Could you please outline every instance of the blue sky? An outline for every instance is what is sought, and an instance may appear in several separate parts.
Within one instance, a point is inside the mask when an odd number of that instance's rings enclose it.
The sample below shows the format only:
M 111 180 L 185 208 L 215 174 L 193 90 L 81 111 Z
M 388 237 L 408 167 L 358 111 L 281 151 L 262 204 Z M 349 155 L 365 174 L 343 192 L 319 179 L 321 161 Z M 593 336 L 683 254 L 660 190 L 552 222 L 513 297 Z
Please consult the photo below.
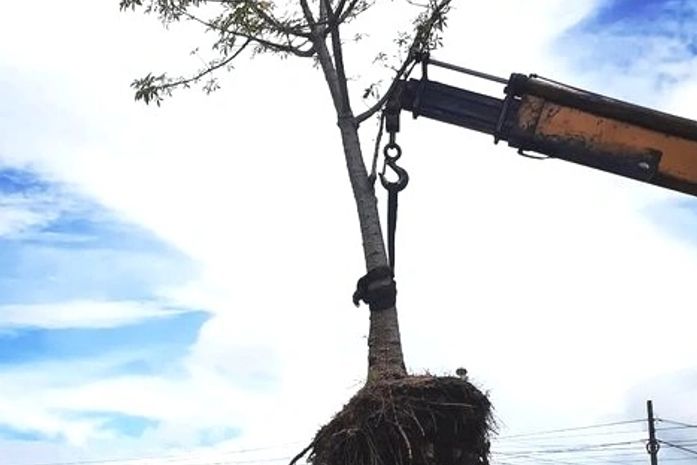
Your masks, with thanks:
M 40 176 L 28 170 L 6 168 L 0 170 L 0 195 L 3 212 L 0 240 L 0 305 L 17 304 L 38 304 L 78 299 L 115 300 L 145 300 L 158 298 L 157 292 L 162 288 L 183 283 L 195 273 L 194 264 L 184 255 L 143 229 L 119 220 L 111 213 L 93 202 L 71 192 L 68 188 L 45 181 Z
M 5 167 L 0 173 L 0 372 L 53 363 L 69 364 L 111 358 L 111 363 L 98 365 L 98 369 L 86 370 L 73 378 L 73 382 L 132 375 L 177 375 L 177 367 L 197 338 L 199 329 L 209 317 L 203 310 L 170 305 L 163 296 L 165 288 L 180 285 L 196 274 L 193 262 L 146 230 L 120 220 L 112 213 L 64 185 L 47 181 L 31 170 Z M 158 420 L 115 412 L 83 412 L 72 413 L 72 419 L 98 419 L 100 429 L 126 436 L 139 436 L 148 428 L 158 425 Z M 40 440 L 45 436 L 38 431 L 16 429 L 0 423 L 0 438 L 20 440 Z M 125 319 L 118 314 L 95 314 L 91 309 L 118 308 L 118 304 L 135 306 L 136 312 Z
M 287 59 L 280 64 L 268 55 L 237 66 L 214 96 L 182 91 L 157 110 L 134 103 L 130 81 L 146 73 L 200 67 L 200 57 L 186 54 L 196 45 L 183 24 L 164 32 L 154 18 L 119 13 L 117 2 L 43 2 L 41 16 L 32 2 L 8 2 L 0 21 L 0 153 L 0 451 L 0 465 L 11 465 L 179 454 L 197 448 L 195 459 L 176 459 L 183 465 L 232 461 L 226 450 L 260 450 L 253 460 L 292 456 L 364 381 L 367 314 L 349 302 L 356 278 L 364 272 L 355 211 L 324 80 L 310 64 Z M 408 367 L 414 372 L 448 373 L 462 365 L 491 393 L 506 434 L 626 419 L 651 394 L 662 415 L 687 420 L 696 419 L 694 380 L 694 277 L 697 273 L 697 210 L 694 199 L 562 162 L 531 163 L 480 134 L 405 116 L 399 138 L 412 180 L 400 203 L 400 323 Z M 694 51 L 696 1 L 490 1 L 456 2 L 438 59 L 494 73 L 537 72 L 573 85 L 697 118 L 697 62 Z M 383 78 L 360 50 L 392 41 L 392 28 L 378 28 L 347 56 L 352 77 Z M 433 78 L 458 86 L 457 75 L 433 68 Z M 376 8 L 389 8 L 396 28 L 399 20 L 391 2 L 376 2 Z M 370 152 L 374 127 L 360 133 Z M 269 446 L 296 443 L 276 455 Z
M 53 359 L 71 359 L 92 356 L 138 347 L 148 356 L 134 361 L 122 367 L 123 370 L 144 371 L 156 371 L 162 363 L 172 359 L 176 360 L 184 354 L 188 346 L 195 342 L 197 331 L 206 319 L 205 312 L 191 312 L 157 318 L 151 318 L 141 322 L 112 328 L 86 329 L 78 328 L 56 329 L 28 328 L 18 328 L 4 331 L 0 337 L 0 366 L 7 365 L 28 364 Z
M 582 22 L 582 27 L 588 29 L 598 29 L 604 27 L 612 27 L 619 23 L 635 25 L 635 29 L 652 24 L 656 27 L 664 28 L 665 24 L 661 25 L 659 20 L 672 11 L 675 17 L 683 17 L 689 10 L 690 2 L 681 0 L 646 0 L 638 2 L 633 0 L 607 0 L 600 5 L 596 12 Z
M 625 35 L 649 37 L 653 35 L 661 35 L 682 40 L 681 46 L 694 53 L 694 39 L 697 34 L 692 27 L 697 19 L 697 3 L 693 0 L 647 0 L 643 1 L 625 0 L 605 0 L 600 3 L 598 8 L 566 33 L 571 35 L 585 33 L 593 33 L 601 35 L 609 33 L 619 36 Z M 636 57 L 635 52 L 642 49 L 643 41 L 637 40 L 633 47 L 625 50 L 629 59 Z M 602 59 L 606 50 L 595 50 L 597 58 Z
M 555 44 L 555 48 L 578 74 L 592 86 L 604 86 L 606 92 L 620 98 L 670 111 L 666 104 L 666 93 L 680 85 L 694 80 L 697 58 L 697 0 L 603 0 L 595 11 L 564 33 Z M 666 234 L 691 246 L 697 245 L 697 239 L 694 232 L 697 227 L 697 202 L 693 197 L 679 196 L 646 207 L 643 211 L 647 218 Z
M 193 274 L 193 265 L 186 257 L 141 228 L 121 222 L 99 206 L 68 191 L 64 188 L 52 185 L 29 171 L 6 169 L 0 171 L 0 191 L 8 223 L 13 216 L 15 224 L 8 224 L 0 240 L 0 304 L 24 303 L 28 304 L 77 299 L 117 300 L 122 299 L 152 299 L 160 286 L 180 284 Z
M 656 205 L 646 209 L 645 213 L 649 219 L 674 238 L 683 242 L 691 247 L 697 247 L 697 236 L 694 232 L 697 230 L 697 201 L 689 198 L 680 198 L 665 204 Z
M 563 34 L 555 45 L 561 56 L 570 63 L 572 68 L 582 75 L 604 76 L 604 84 L 613 93 L 627 99 L 652 106 L 664 106 L 660 94 L 689 78 L 692 72 L 690 63 L 697 52 L 697 2 L 690 0 L 606 0 L 599 3 L 598 9 Z

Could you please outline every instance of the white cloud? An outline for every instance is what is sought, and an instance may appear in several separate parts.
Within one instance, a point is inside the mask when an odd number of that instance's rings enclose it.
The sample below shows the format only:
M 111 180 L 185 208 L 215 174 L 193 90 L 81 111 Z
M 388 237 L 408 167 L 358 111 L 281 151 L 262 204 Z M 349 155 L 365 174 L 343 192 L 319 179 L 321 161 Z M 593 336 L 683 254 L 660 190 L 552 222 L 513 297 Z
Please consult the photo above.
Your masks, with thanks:
M 48 215 L 21 208 L 13 208 L 2 205 L 0 207 L 0 213 L 2 219 L 0 221 L 0 236 L 6 236 L 14 233 L 23 231 L 34 225 L 44 223 L 47 219 L 47 215 L 49 218 L 53 215 Z
M 109 328 L 127 325 L 151 318 L 173 316 L 181 311 L 156 302 L 122 301 L 71 301 L 57 303 L 25 305 L 0 305 L 0 329 L 35 328 L 55 329 L 78 328 Z
M 69 200 L 60 201 L 58 196 L 48 192 L 38 192 L 26 194 L 4 194 L 0 196 L 0 237 L 15 236 L 36 227 L 46 225 L 56 218 L 64 211 L 69 208 Z
M 573 53 L 560 54 L 559 61 L 580 85 L 603 89 L 607 93 L 619 98 L 690 118 L 697 118 L 697 113 L 679 97 L 686 87 L 691 87 L 697 70 L 697 61 L 693 51 L 694 27 L 697 22 L 697 2 L 660 2 L 655 5 L 651 16 L 632 15 L 629 19 L 617 18 L 612 22 L 596 24 L 592 21 L 563 35 L 555 50 L 573 50 Z
M 202 263 L 200 282 L 170 292 L 178 300 L 214 311 L 187 359 L 185 378 L 129 377 L 52 389 L 48 371 L 14 414 L 19 426 L 58 407 L 116 410 L 164 419 L 163 429 L 153 431 L 151 444 L 169 445 L 194 433 L 183 426 L 240 426 L 243 436 L 230 444 L 266 444 L 307 439 L 359 386 L 365 374 L 367 313 L 349 304 L 354 281 L 363 271 L 357 225 L 332 111 L 322 79 L 307 63 L 271 61 L 267 56 L 239 66 L 224 82 L 224 90 L 210 98 L 184 92 L 158 110 L 133 105 L 127 79 L 166 67 L 158 47 L 175 37 L 150 31 L 158 27 L 137 17 L 116 17 L 115 8 L 89 5 L 99 22 L 48 21 L 41 25 L 50 36 L 46 63 L 30 54 L 40 43 L 22 27 L 11 28 L 25 53 L 1 52 L 2 60 L 52 77 L 55 89 L 46 99 L 57 108 L 67 108 L 78 122 L 92 121 L 89 133 L 70 141 L 46 137 L 29 151 L 20 137 L 3 142 L 17 160 L 28 160 L 155 232 Z M 499 415 L 510 430 L 539 429 L 551 424 L 580 424 L 624 413 L 619 405 L 627 391 L 647 378 L 646 367 L 670 360 L 670 369 L 688 369 L 697 355 L 690 344 L 692 280 L 697 271 L 695 250 L 669 237 L 641 214 L 647 205 L 675 197 L 652 188 L 560 162 L 537 163 L 516 158 L 511 150 L 480 135 L 405 115 L 399 139 L 412 180 L 401 201 L 398 237 L 400 310 L 407 363 L 413 370 L 449 371 L 463 364 L 492 394 Z M 590 12 L 597 2 L 542 1 L 523 3 L 506 1 L 461 5 L 453 13 L 441 59 L 503 75 L 512 71 L 538 72 L 563 79 L 577 76 L 548 47 L 557 34 Z M 466 81 L 449 73 L 433 71 L 432 78 L 458 84 Z M 612 90 L 597 78 L 583 78 L 602 93 Z M 64 41 L 54 28 L 75 24 Z M 274 380 L 263 387 L 247 383 L 255 377 Z M 89 56 L 92 74 L 76 69 Z M 656 342 L 652 351 L 638 343 L 646 337 Z M 669 101 L 681 92 L 668 89 L 661 97 Z M 6 378 L 4 385 L 19 385 L 20 378 Z M 367 148 L 374 129 L 363 130 Z

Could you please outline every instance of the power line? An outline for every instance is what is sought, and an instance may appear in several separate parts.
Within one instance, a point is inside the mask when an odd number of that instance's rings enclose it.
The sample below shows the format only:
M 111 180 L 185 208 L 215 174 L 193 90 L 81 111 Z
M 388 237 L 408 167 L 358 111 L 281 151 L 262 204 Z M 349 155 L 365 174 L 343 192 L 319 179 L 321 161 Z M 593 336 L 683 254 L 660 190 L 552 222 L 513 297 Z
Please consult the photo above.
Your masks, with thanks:
M 520 457 L 522 461 L 517 458 L 508 458 L 505 460 L 492 460 L 492 464 L 499 465 L 524 465 L 533 461 L 536 463 L 557 464 L 564 465 L 588 465 L 588 462 L 578 461 L 573 461 L 549 459 L 542 459 L 532 456 L 527 456 L 525 457 Z M 645 456 L 635 456 L 617 460 L 602 458 L 595 462 L 596 463 L 600 462 L 605 463 L 625 465 L 631 465 L 639 462 L 643 463 Z M 661 458 L 659 462 L 693 462 L 696 460 L 691 457 L 671 457 L 667 458 Z
M 552 439 L 571 439 L 581 437 L 606 436 L 613 435 L 633 434 L 644 433 L 643 430 L 632 429 L 628 430 L 614 431 L 605 431 L 558 435 L 543 435 L 540 437 L 521 437 L 517 435 L 513 436 L 502 436 L 496 439 L 510 440 L 518 442 L 538 441 Z M 672 428 L 662 428 L 661 430 L 674 429 Z M 674 427 L 683 429 L 684 427 Z
M 596 454 L 590 455 L 586 452 L 577 453 L 573 453 L 574 456 L 584 459 L 591 460 L 617 459 L 640 458 L 645 458 L 646 454 L 645 450 L 642 448 L 635 447 L 633 452 L 628 450 L 623 449 L 618 451 L 620 453 L 611 453 L 616 449 L 593 451 L 588 452 L 600 452 L 600 454 Z
M 692 454 L 697 455 L 697 450 L 690 449 L 686 447 L 672 443 L 667 441 L 659 440 L 660 443 L 667 445 Z
M 543 453 L 549 451 L 562 450 L 595 452 L 614 451 L 626 451 L 636 450 L 636 444 L 644 443 L 646 441 L 643 439 L 639 439 L 617 442 L 596 443 L 574 444 L 557 444 L 544 446 L 534 449 L 522 447 L 525 445 L 518 445 L 519 449 L 515 449 L 508 451 L 511 452 L 522 451 L 541 452 Z
M 238 465 L 258 463 L 287 462 L 293 457 L 287 456 L 285 457 L 280 457 L 260 459 L 240 460 L 229 460 L 207 461 L 197 461 L 194 456 L 188 464 L 189 465 Z M 73 464 L 96 463 L 117 463 L 126 462 L 126 460 L 104 460 L 102 461 L 63 462 L 51 462 L 40 464 L 43 465 L 62 465 Z M 148 457 L 128 459 L 129 462 L 137 461 L 158 460 L 162 459 L 166 461 L 166 457 L 162 457 L 152 456 L 153 457 Z
M 284 462 L 288 462 L 293 457 L 289 456 L 284 457 L 280 457 L 263 459 L 255 459 L 236 461 L 227 460 L 213 461 L 193 462 L 188 465 L 237 465 L 259 463 Z
M 494 448 L 494 453 L 503 453 L 505 454 L 529 452 L 534 453 L 545 453 L 558 450 L 574 452 L 595 457 L 600 454 L 609 453 L 630 453 L 637 450 L 643 453 L 644 448 L 637 445 L 642 444 L 646 441 L 642 440 L 638 440 L 628 441 L 628 445 L 608 446 L 604 446 L 601 444 L 564 444 L 548 445 L 538 448 L 521 446 L 517 447 Z
M 680 426 L 684 428 L 697 428 L 697 425 L 693 424 L 686 423 L 678 421 L 660 418 L 656 419 L 661 422 L 664 422 Z
M 45 462 L 29 464 L 27 465 L 93 465 L 115 463 L 113 464 L 128 463 L 147 460 L 160 460 L 170 462 L 189 459 L 193 461 L 200 459 L 202 455 L 221 456 L 262 451 L 300 444 L 300 442 L 295 442 L 275 445 L 241 449 L 214 451 L 216 452 L 206 451 L 192 452 L 179 454 L 163 455 L 155 455 L 135 457 L 90 460 L 55 462 Z M 215 465 L 220 462 L 204 462 L 199 465 Z M 226 461 L 221 463 L 255 463 L 247 461 L 230 462 Z M 269 461 L 276 460 L 282 459 L 269 459 Z M 11 465 L 20 465 L 18 464 L 8 464 Z
M 644 448 L 636 447 L 635 446 L 634 451 L 622 450 L 618 451 L 618 453 L 612 453 L 615 449 L 580 452 L 571 452 L 564 457 L 588 461 L 596 461 L 610 459 L 643 459 L 646 455 Z M 600 452 L 600 454 L 592 454 L 592 452 Z M 537 457 L 540 455 L 534 454 L 529 454 Z
M 671 439 L 671 442 L 680 445 L 684 446 L 688 446 L 697 445 L 697 439 L 691 438 L 683 438 L 681 439 Z
M 691 429 L 694 427 L 691 425 L 687 425 L 683 426 L 673 426 L 669 427 L 657 428 L 656 431 L 661 431 L 680 430 Z
M 535 464 L 548 462 L 551 463 L 560 463 L 572 465 L 584 465 L 590 463 L 596 463 L 623 464 L 640 461 L 644 461 L 644 455 L 635 455 L 625 456 L 621 455 L 615 456 L 597 457 L 589 457 L 573 455 L 569 456 L 547 458 L 533 454 L 510 457 L 501 457 L 500 460 L 515 461 L 522 463 L 534 462 Z M 494 457 L 492 461 L 499 462 L 499 458 Z
M 524 456 L 522 457 L 515 457 L 511 459 L 507 458 L 504 460 L 499 460 L 495 459 L 491 461 L 496 464 L 520 465 L 524 465 L 532 461 L 536 464 L 542 463 L 556 465 L 585 465 L 589 462 L 579 461 L 574 461 L 555 459 L 557 458 L 550 459 L 533 456 Z M 613 463 L 621 465 L 630 465 L 632 462 L 625 460 L 620 461 L 602 460 L 606 463 Z
M 602 438 L 597 438 L 597 441 L 590 442 L 586 441 L 581 442 L 577 441 L 560 441 L 540 443 L 539 442 L 529 443 L 525 442 L 517 443 L 498 443 L 492 442 L 491 450 L 542 450 L 540 451 L 570 448 L 581 448 L 594 447 L 603 444 L 619 444 L 616 446 L 612 446 L 613 450 L 619 450 L 626 449 L 631 450 L 635 447 L 630 444 L 644 442 L 645 438 L 638 436 L 623 438 L 614 438 L 618 442 L 600 442 Z M 613 440 L 609 438 L 606 440 Z
M 643 443 L 642 439 L 641 440 L 628 441 L 609 443 L 587 445 L 575 447 L 552 449 L 544 449 L 528 451 L 512 452 L 497 452 L 502 455 L 513 456 L 519 454 L 556 454 L 574 452 L 608 449 L 617 446 L 621 446 L 639 443 Z
M 597 457 L 602 457 L 610 455 L 623 454 L 630 454 L 635 451 L 643 451 L 644 449 L 638 446 L 639 442 L 632 447 L 607 447 L 585 446 L 577 446 L 564 448 L 550 449 L 539 449 L 535 450 L 525 449 L 517 449 L 494 452 L 494 454 L 506 455 L 509 456 L 519 454 L 536 454 L 542 456 L 552 454 L 581 456 L 594 459 Z
M 554 458 L 551 459 L 537 456 L 530 455 L 511 457 L 506 457 L 500 460 L 495 457 L 492 458 L 492 464 L 501 465 L 524 465 L 531 462 L 548 464 L 571 465 L 587 465 L 590 463 L 589 458 L 577 457 L 566 458 L 562 460 Z M 630 465 L 638 463 L 644 463 L 645 454 L 640 454 L 611 456 L 593 457 L 593 463 L 603 463 L 625 465 Z M 660 462 L 694 462 L 696 458 L 688 457 L 667 457 L 660 459 Z
M 541 431 L 526 433 L 512 435 L 500 436 L 501 439 L 507 439 L 540 435 L 552 434 L 555 433 L 575 431 L 597 428 L 609 427 L 622 425 L 636 423 L 642 423 L 646 420 L 640 419 L 636 420 L 630 420 L 599 424 L 577 427 L 572 427 L 553 430 Z
M 525 458 L 529 459 L 534 460 L 539 463 L 544 463 L 556 465 L 556 464 L 563 465 L 583 465 L 578 462 L 571 462 L 564 460 L 550 459 L 542 458 L 530 455 L 526 455 L 519 458 Z M 514 459 L 519 457 L 513 457 Z M 502 462 L 496 462 L 499 463 L 504 463 Z
M 571 461 L 564 459 L 552 458 L 540 457 L 536 455 L 532 454 L 526 454 L 513 457 L 506 457 L 503 461 L 493 456 L 493 461 L 498 464 L 504 463 L 506 461 L 513 460 L 511 461 L 521 463 L 520 459 L 524 460 L 525 462 L 529 461 L 533 461 L 536 463 L 542 463 L 564 465 L 583 465 L 583 462 Z

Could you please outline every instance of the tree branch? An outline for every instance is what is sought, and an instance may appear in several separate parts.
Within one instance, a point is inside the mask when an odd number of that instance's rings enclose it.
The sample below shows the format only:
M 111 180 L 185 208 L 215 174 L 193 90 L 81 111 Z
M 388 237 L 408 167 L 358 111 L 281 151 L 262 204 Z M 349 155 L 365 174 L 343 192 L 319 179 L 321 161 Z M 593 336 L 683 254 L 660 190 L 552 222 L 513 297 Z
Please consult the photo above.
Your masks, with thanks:
M 132 87 L 141 87 L 136 92 L 136 100 L 143 99 L 147 105 L 153 97 L 158 105 L 161 99 L 157 93 L 181 86 L 187 86 L 193 82 L 197 82 L 203 77 L 210 74 L 223 67 L 228 65 L 241 54 L 244 49 L 253 41 L 249 38 L 235 53 L 214 65 L 209 66 L 197 74 L 189 78 L 184 78 L 158 85 L 152 85 L 152 82 L 165 79 L 164 74 L 158 78 L 154 78 L 150 75 L 143 79 L 134 81 Z
M 289 463 L 289 465 L 295 465 L 296 462 L 301 458 L 315 445 L 315 441 L 314 440 L 293 458 Z
M 356 121 L 359 125 L 381 109 L 387 101 L 399 81 L 403 75 L 408 74 L 407 69 L 409 65 L 413 66 L 416 62 L 415 57 L 409 56 L 404 62 L 393 79 L 386 93 L 371 107 L 357 116 Z
M 326 41 L 326 29 L 318 25 L 311 11 L 307 0 L 299 0 L 304 15 L 307 22 L 311 25 L 313 46 L 317 53 L 318 60 L 328 85 L 332 99 L 334 105 L 338 115 L 343 115 L 342 93 L 336 69 L 332 57 L 327 48 Z M 325 0 L 320 0 L 321 6 Z
M 341 10 L 344 8 L 346 0 L 341 0 L 339 4 L 339 8 L 334 11 L 334 18 L 328 18 L 325 20 L 316 22 L 316 25 L 321 26 L 326 26 L 324 29 L 324 36 L 326 37 L 333 31 L 333 27 L 337 27 L 344 23 L 349 17 L 351 13 L 357 4 L 359 0 L 353 0 L 345 10 Z
M 300 57 L 312 57 L 315 53 L 314 45 L 308 49 L 304 50 L 291 44 L 281 44 L 267 40 L 257 36 L 238 31 L 232 31 L 226 28 L 221 27 L 208 21 L 202 19 L 184 10 L 182 14 L 191 20 L 199 23 L 217 31 L 250 40 L 270 49 L 293 54 Z
M 317 25 L 315 19 L 307 2 L 307 0 L 299 0 L 303 14 L 311 29 L 315 33 L 314 29 Z
M 334 12 L 334 16 L 336 17 L 340 17 L 343 9 L 345 6 L 346 0 L 339 0 L 339 1 L 336 8 Z
M 328 10 L 330 6 L 329 4 L 328 6 L 329 0 L 320 0 L 319 3 L 319 22 L 328 22 Z
M 343 102 L 341 87 L 337 73 L 331 56 L 327 48 L 324 38 L 317 38 L 315 44 L 317 51 L 319 63 L 322 68 L 325 78 L 329 86 L 330 91 L 335 108 L 339 117 L 344 115 L 342 100 Z
M 340 94 L 341 102 L 341 111 L 338 117 L 348 117 L 352 116 L 351 108 L 343 57 L 343 53 L 340 35 L 340 25 L 338 22 L 338 17 L 331 7 L 330 0 L 320 0 L 325 6 L 328 22 L 328 28 L 331 32 L 332 49 L 334 57 L 334 63 L 336 71 Z
M 352 0 L 348 7 L 342 12 L 343 4 L 345 4 L 345 0 L 342 0 L 341 5 L 340 3 L 341 8 L 337 8 L 337 14 L 340 18 L 339 22 L 340 24 L 346 21 L 349 17 L 355 8 L 359 0 Z
M 310 26 L 291 26 L 284 24 L 282 20 L 280 20 L 260 7 L 256 1 L 249 2 L 250 3 L 255 12 L 265 21 L 271 25 L 275 29 L 281 33 L 287 35 L 292 35 L 304 38 L 309 39 L 311 35 L 309 32 L 303 32 L 302 29 Z M 208 3 L 233 4 L 240 1 L 238 0 L 203 0 Z
M 439 4 L 435 0 L 431 0 L 429 7 L 433 8 L 430 14 L 422 23 L 417 26 L 417 32 L 409 48 L 409 54 L 397 72 L 390 85 L 386 93 L 371 107 L 356 117 L 357 124 L 361 123 L 369 118 L 385 104 L 402 76 L 410 73 L 418 55 L 429 49 L 432 44 L 429 44 L 434 28 L 442 27 L 443 20 L 442 15 L 446 12 L 449 7 L 451 0 L 440 0 Z M 406 70 L 412 65 L 409 71 Z

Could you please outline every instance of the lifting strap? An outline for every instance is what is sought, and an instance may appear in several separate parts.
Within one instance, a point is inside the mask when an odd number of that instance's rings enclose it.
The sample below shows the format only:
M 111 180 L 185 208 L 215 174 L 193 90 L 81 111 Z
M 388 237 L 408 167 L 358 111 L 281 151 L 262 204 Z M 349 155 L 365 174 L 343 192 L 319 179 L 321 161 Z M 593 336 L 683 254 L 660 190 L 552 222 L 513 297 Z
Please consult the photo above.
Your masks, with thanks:
M 387 266 L 371 269 L 366 275 L 359 279 L 356 290 L 353 295 L 353 303 L 358 307 L 361 300 L 368 304 L 371 311 L 375 311 L 384 310 L 395 306 L 396 298 L 396 286 L 391 268 Z
M 398 193 L 407 186 L 409 179 L 408 173 L 401 167 L 395 163 L 401 155 L 401 148 L 394 141 L 394 134 L 390 134 L 390 143 L 387 144 L 384 150 L 385 166 L 380 174 L 381 183 L 388 193 L 387 226 L 388 252 L 389 264 L 394 274 L 395 267 L 395 239 L 397 222 L 398 202 Z M 386 179 L 385 172 L 388 166 L 398 177 L 396 181 L 390 181 Z M 393 154 L 389 153 L 394 150 Z
M 402 154 L 402 150 L 396 141 L 396 133 L 400 130 L 401 92 L 402 86 L 398 86 L 396 91 L 389 98 L 384 111 L 385 124 L 385 128 L 389 136 L 389 141 L 383 149 L 384 161 L 384 165 L 380 177 L 381 183 L 388 193 L 387 230 L 388 240 L 388 256 L 390 266 L 394 274 L 395 266 L 395 238 L 397 221 L 398 199 L 399 192 L 405 188 L 409 181 L 408 173 L 401 167 L 396 164 Z M 388 167 L 392 170 L 397 177 L 397 181 L 389 181 L 385 175 Z
M 396 164 L 402 153 L 401 147 L 396 143 L 396 134 L 399 130 L 399 104 L 395 105 L 395 99 L 390 99 L 381 119 L 380 134 L 382 130 L 382 121 L 385 121 L 390 140 L 383 149 L 384 165 L 380 175 L 381 183 L 388 193 L 387 224 L 387 242 L 389 266 L 384 266 L 371 269 L 366 275 L 359 279 L 356 290 L 353 295 L 353 303 L 358 307 L 361 300 L 369 305 L 371 311 L 377 311 L 387 309 L 395 306 L 396 298 L 396 284 L 394 280 L 395 258 L 395 239 L 397 222 L 398 200 L 398 193 L 407 186 L 409 179 L 407 171 Z M 394 181 L 387 180 L 386 171 L 388 167 L 392 170 L 398 178 Z M 370 177 L 374 179 L 372 172 Z

